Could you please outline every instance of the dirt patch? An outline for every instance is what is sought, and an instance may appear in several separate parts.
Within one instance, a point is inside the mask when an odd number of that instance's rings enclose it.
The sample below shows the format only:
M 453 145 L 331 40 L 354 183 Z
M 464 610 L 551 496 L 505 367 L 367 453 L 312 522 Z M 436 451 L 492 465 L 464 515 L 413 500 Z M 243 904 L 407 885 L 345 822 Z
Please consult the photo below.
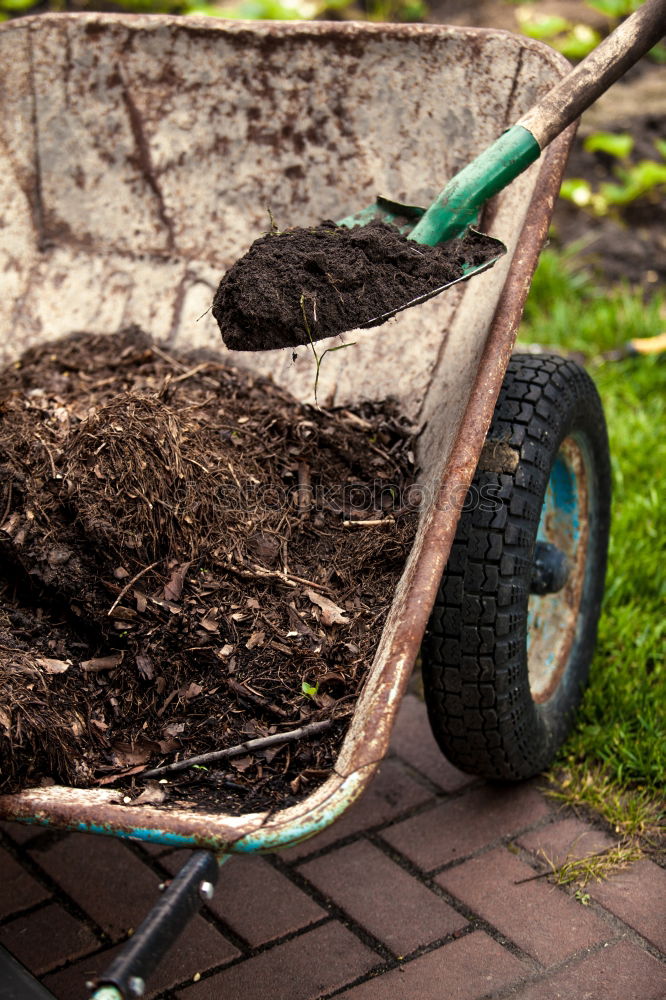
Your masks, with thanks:
M 497 242 L 475 232 L 437 247 L 422 246 L 402 236 L 396 228 L 379 221 L 350 229 L 328 221 L 311 229 L 299 228 L 266 235 L 255 241 L 246 255 L 225 274 L 215 294 L 213 310 L 225 343 L 232 350 L 265 350 L 303 345 L 362 326 L 380 325 L 384 314 L 394 312 L 416 299 L 424 299 L 463 276 L 463 264 L 482 265 L 497 256 Z
M 390 402 L 327 412 L 299 404 L 272 383 L 203 357 L 169 357 L 135 327 L 110 338 L 82 334 L 29 351 L 19 362 L 0 373 L 0 544 L 3 555 L 0 588 L 0 788 L 6 792 L 43 781 L 87 787 L 124 781 L 131 795 L 143 788 L 141 772 L 179 758 L 214 751 L 328 719 L 332 727 L 315 739 L 282 742 L 205 769 L 183 771 L 151 793 L 153 802 L 186 800 L 234 812 L 288 805 L 324 781 L 331 768 L 373 655 L 414 533 L 416 516 L 407 499 L 413 471 L 410 432 Z

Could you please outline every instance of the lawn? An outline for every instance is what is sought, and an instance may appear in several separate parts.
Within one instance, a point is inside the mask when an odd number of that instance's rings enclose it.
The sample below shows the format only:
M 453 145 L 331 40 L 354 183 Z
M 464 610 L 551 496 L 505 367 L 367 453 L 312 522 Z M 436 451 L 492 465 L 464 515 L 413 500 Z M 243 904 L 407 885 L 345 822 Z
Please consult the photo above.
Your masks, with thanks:
M 570 800 L 584 801 L 602 811 L 620 832 L 641 833 L 653 825 L 655 808 L 666 773 L 666 742 L 664 731 L 664 706 L 666 702 L 665 640 L 666 554 L 666 512 L 663 501 L 664 470 L 666 466 L 666 355 L 630 357 L 619 361 L 604 360 L 603 355 L 623 346 L 629 339 L 655 336 L 666 329 L 666 301 L 660 294 L 647 303 L 639 292 L 620 287 L 604 290 L 576 265 L 575 254 L 546 249 L 542 255 L 525 312 L 518 347 L 537 343 L 560 353 L 579 352 L 596 383 L 605 407 L 611 447 L 613 476 L 613 512 L 606 591 L 589 688 L 585 694 L 575 731 L 562 751 L 556 772 L 559 791 Z

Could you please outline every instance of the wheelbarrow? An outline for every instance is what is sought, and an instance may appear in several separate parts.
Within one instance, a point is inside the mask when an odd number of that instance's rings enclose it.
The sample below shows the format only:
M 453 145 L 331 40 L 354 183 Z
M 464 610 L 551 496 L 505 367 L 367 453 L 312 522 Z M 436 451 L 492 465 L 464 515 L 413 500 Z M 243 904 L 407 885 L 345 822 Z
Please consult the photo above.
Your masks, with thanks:
M 341 216 L 381 194 L 412 204 L 429 204 L 440 187 L 551 88 L 570 67 L 561 56 L 540 43 L 504 32 L 433 25 L 222 22 L 198 17 L 62 14 L 11 20 L 0 29 L 2 241 L 0 246 L 2 362 L 10 362 L 27 347 L 80 329 L 112 334 L 136 322 L 169 348 L 208 348 L 228 358 L 208 309 L 220 275 L 265 227 L 266 206 L 281 227 Z M 109 969 L 94 984 L 96 1000 L 141 996 L 147 976 L 192 911 L 212 894 L 219 862 L 234 853 L 277 850 L 312 836 L 329 824 L 365 790 L 387 750 L 392 724 L 420 650 L 432 729 L 446 754 L 463 769 L 492 778 L 520 780 L 544 768 L 566 735 L 591 659 L 603 587 L 609 516 L 609 459 L 602 409 L 591 382 L 579 367 L 556 357 L 511 356 L 521 313 L 548 227 L 575 129 L 572 125 L 515 182 L 485 205 L 479 227 L 504 241 L 509 252 L 488 272 L 398 316 L 387 328 L 326 359 L 319 382 L 319 400 L 335 406 L 392 395 L 418 428 L 417 463 L 422 470 L 420 524 L 375 656 L 333 771 L 326 781 L 299 804 L 274 812 L 232 816 L 187 808 L 126 807 L 120 790 L 38 787 L 0 798 L 1 818 L 198 850 Z M 313 386 L 310 359 L 278 351 L 242 357 L 241 362 L 309 402 Z

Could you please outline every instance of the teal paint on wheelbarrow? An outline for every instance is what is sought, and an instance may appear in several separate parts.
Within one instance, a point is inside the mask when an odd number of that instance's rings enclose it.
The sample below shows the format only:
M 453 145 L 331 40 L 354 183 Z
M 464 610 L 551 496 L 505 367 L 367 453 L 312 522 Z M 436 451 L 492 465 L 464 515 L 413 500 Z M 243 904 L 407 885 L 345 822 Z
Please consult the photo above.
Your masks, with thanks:
M 120 820 L 121 808 L 123 820 L 131 815 L 131 806 L 115 807 L 119 812 L 107 823 L 88 822 L 84 820 L 67 824 L 59 823 L 58 828 L 79 832 L 106 835 L 121 839 L 162 845 L 177 848 L 206 848 L 221 856 L 238 853 L 271 852 L 294 845 L 319 833 L 338 818 L 360 795 L 376 765 L 365 765 L 344 778 L 340 783 L 323 801 L 300 814 L 297 807 L 293 807 L 295 814 L 289 822 L 272 823 L 270 816 L 254 830 L 236 839 L 222 840 L 219 835 L 196 832 L 189 836 L 161 829 L 157 821 L 154 826 L 134 826 Z M 29 817 L 21 817 L 20 821 L 28 826 L 53 826 L 50 817 L 37 814 Z
M 584 500 L 587 490 L 586 464 L 584 454 L 574 438 L 565 440 L 552 467 L 541 513 L 537 536 L 538 541 L 555 545 L 565 556 L 570 567 L 574 567 L 580 555 L 580 548 L 585 544 L 584 519 L 587 515 Z M 566 586 L 561 591 L 541 596 L 531 593 L 528 604 L 527 635 L 528 664 L 531 656 L 530 679 L 535 679 L 533 694 L 538 698 L 539 688 L 548 689 L 548 680 L 557 670 L 565 629 L 566 616 L 576 610 L 569 607 L 570 598 Z

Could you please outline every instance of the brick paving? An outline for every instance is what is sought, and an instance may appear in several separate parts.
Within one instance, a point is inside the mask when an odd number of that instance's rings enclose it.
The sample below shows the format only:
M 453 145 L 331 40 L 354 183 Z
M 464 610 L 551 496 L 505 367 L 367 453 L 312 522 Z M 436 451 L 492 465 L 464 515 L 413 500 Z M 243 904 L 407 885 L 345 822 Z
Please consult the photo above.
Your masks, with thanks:
M 571 891 L 534 876 L 548 870 L 547 858 L 557 862 L 601 850 L 613 841 L 610 834 L 553 806 L 535 783 L 497 788 L 462 774 L 443 759 L 429 731 L 424 706 L 413 693 L 405 697 L 394 731 L 391 752 L 365 796 L 337 823 L 313 839 L 277 855 L 233 858 L 222 867 L 216 896 L 190 924 L 148 983 L 147 1000 L 325 1000 L 336 997 L 352 1000 L 662 1000 L 665 996 L 666 873 L 653 861 L 642 860 L 603 883 L 589 886 L 590 905 L 582 906 Z M 182 866 L 189 853 L 82 834 L 66 834 L 0 823 L 0 943 L 24 963 L 59 1000 L 88 997 L 84 982 L 103 969 L 155 900 L 159 885 Z

